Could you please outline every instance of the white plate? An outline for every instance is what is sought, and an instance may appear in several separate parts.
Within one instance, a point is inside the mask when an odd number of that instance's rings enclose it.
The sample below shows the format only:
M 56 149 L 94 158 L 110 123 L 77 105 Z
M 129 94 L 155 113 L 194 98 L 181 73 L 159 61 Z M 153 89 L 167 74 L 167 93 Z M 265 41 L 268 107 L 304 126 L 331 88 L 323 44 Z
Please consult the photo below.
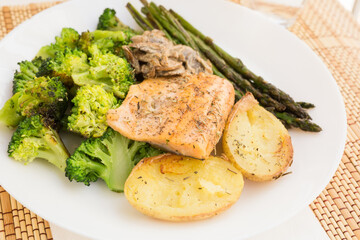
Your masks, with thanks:
M 154 220 L 143 215 L 131 207 L 123 195 L 109 191 L 103 182 L 99 181 L 87 187 L 80 183 L 70 182 L 54 167 L 42 161 L 36 161 L 26 166 L 7 157 L 6 150 L 12 132 L 4 127 L 0 127 L 0 184 L 14 197 L 31 210 L 55 224 L 86 236 L 101 239 L 173 239 L 238 239 L 245 238 L 271 228 L 285 221 L 309 204 L 326 186 L 338 166 L 344 147 L 346 132 L 346 121 L 344 105 L 336 83 L 325 66 L 309 47 L 283 28 L 274 24 L 263 16 L 229 2 L 214 0 L 157 0 L 157 2 L 173 8 L 206 34 L 213 37 L 217 43 L 234 55 L 240 57 L 251 69 L 290 94 L 297 100 L 309 101 L 315 104 L 316 108 L 310 112 L 315 122 L 323 128 L 322 133 L 307 133 L 294 130 L 290 130 L 294 147 L 294 162 L 290 170 L 293 173 L 273 182 L 260 184 L 247 182 L 240 200 L 230 209 L 224 213 L 209 220 L 187 223 L 172 223 Z M 37 15 L 14 30 L 0 44 L 0 79 L 2 86 L 0 90 L 0 107 L 11 94 L 12 75 L 19 61 L 32 58 L 41 46 L 50 43 L 63 27 L 72 27 L 79 31 L 95 29 L 98 17 L 105 7 L 115 8 L 121 20 L 131 26 L 137 26 L 124 7 L 126 1 L 112 0 L 114 1 L 76 0 L 56 6 Z M 134 0 L 134 5 L 140 8 L 140 2 Z

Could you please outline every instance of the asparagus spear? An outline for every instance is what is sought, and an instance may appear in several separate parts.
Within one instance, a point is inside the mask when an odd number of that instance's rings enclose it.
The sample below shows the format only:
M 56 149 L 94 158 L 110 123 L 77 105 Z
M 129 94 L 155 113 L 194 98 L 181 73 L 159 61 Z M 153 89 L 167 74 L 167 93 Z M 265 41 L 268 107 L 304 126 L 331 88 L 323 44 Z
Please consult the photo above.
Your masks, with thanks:
M 321 127 L 314 123 L 306 119 L 299 118 L 294 115 L 290 113 L 278 111 L 276 111 L 276 106 L 273 106 L 274 111 L 271 111 L 284 125 L 287 128 L 292 128 L 290 127 L 299 128 L 305 131 L 315 132 L 319 132 L 322 130 Z M 261 104 L 261 105 L 266 106 L 263 101 L 265 99 L 257 97 L 259 98 L 256 99 L 258 99 Z M 242 96 L 236 90 L 236 98 L 241 98 Z M 203 51 L 201 43 L 199 40 L 200 45 L 199 46 Z M 247 89 L 245 90 L 247 90 L 251 92 L 251 90 Z M 196 41 L 197 44 L 198 42 L 198 41 L 194 40 Z M 211 59 L 208 55 L 207 56 Z
M 189 34 L 193 40 L 200 49 L 221 72 L 229 79 L 235 82 L 238 87 L 243 90 L 252 92 L 262 105 L 267 106 L 273 106 L 276 110 L 281 111 L 285 110 L 285 106 L 266 95 L 262 93 L 256 89 L 246 80 L 226 65 L 226 64 L 214 51 L 209 48 L 203 43 L 199 42 L 202 40 L 196 39 L 197 38 L 190 33 Z M 164 19 L 160 15 L 160 11 L 154 3 L 150 3 L 149 10 L 154 17 L 168 30 L 170 34 L 179 40 L 185 45 L 190 45 L 189 41 L 184 37 L 180 30 L 170 23 L 170 24 Z M 177 38 L 181 36 L 181 39 Z M 163 24 L 166 22 L 168 24 Z
M 206 60 L 208 59 L 200 52 L 195 43 L 192 39 L 190 35 L 186 32 L 186 30 L 182 28 L 181 24 L 177 22 L 177 20 L 173 18 L 173 17 L 164 7 L 160 6 L 160 10 L 165 14 L 166 14 L 169 20 L 173 24 L 174 28 L 175 26 L 178 27 L 183 31 L 179 32 L 175 27 L 173 30 L 178 32 L 178 33 L 174 35 L 178 35 L 182 34 L 184 37 L 183 44 L 191 47 L 197 49 L 201 56 Z M 153 18 L 155 22 L 156 20 L 157 26 L 158 24 L 157 29 L 163 30 L 168 38 L 168 39 L 172 39 L 170 35 L 168 33 L 150 12 L 148 8 L 144 7 L 143 6 L 142 11 L 142 12 L 147 15 L 148 18 Z M 225 78 L 226 78 L 213 64 L 212 68 L 214 74 L 220 77 Z M 144 4 L 144 6 L 149 6 L 149 5 L 146 1 L 142 1 Z M 237 89 L 237 91 L 242 91 L 234 84 L 233 84 L 235 89 Z M 153 4 L 155 3 L 151 3 L 151 4 L 155 11 L 156 8 Z M 157 14 L 159 14 L 159 11 L 157 11 Z M 170 20 L 172 19 L 173 21 Z M 177 40 L 179 39 L 174 39 Z
M 178 29 L 178 30 L 183 36 L 187 42 L 188 43 L 187 45 L 199 52 L 200 52 L 199 49 L 189 34 L 178 21 L 166 8 L 160 5 L 160 10 L 165 16 L 168 20 L 174 27 Z
M 143 7 L 142 6 L 141 11 L 149 20 L 149 22 L 152 22 L 153 28 L 154 29 L 158 29 L 162 31 L 163 31 L 166 36 L 166 37 L 172 41 L 177 44 L 177 43 L 170 35 L 162 26 L 151 14 L 148 9 L 149 8 Z
M 308 113 L 287 94 L 270 83 L 266 82 L 262 77 L 258 76 L 249 70 L 243 63 L 240 59 L 233 57 L 213 42 L 211 38 L 204 35 L 176 12 L 170 9 L 170 13 L 181 23 L 184 28 L 193 34 L 198 37 L 213 49 L 219 56 L 237 72 L 245 78 L 249 79 L 253 81 L 255 86 L 263 92 L 269 95 L 276 100 L 284 104 L 289 111 L 295 114 L 299 117 L 307 119 L 311 119 Z
M 299 128 L 305 131 L 319 132 L 323 129 L 314 123 L 313 123 L 308 120 L 299 118 L 293 114 L 285 112 L 276 111 L 274 105 L 266 108 L 271 112 L 288 128 L 294 127 Z M 148 14 L 148 19 L 151 15 L 155 19 L 159 19 L 163 18 L 162 21 L 157 22 L 159 29 L 165 22 L 165 26 L 171 30 L 170 33 L 177 36 L 183 36 L 182 43 L 189 46 L 189 42 L 185 38 L 177 27 L 171 24 L 166 24 L 166 19 L 160 15 L 156 18 L 152 14 Z M 225 71 L 231 75 L 232 74 L 236 76 L 236 71 L 231 71 L 232 69 L 226 66 L 226 62 L 213 51 L 208 51 L 208 53 L 214 57 L 218 58 L 216 62 L 220 62 L 225 69 L 229 68 L 231 70 Z M 235 82 L 238 83 L 238 81 L 232 81 L 235 89 L 235 97 L 237 101 L 245 94 L 238 86 Z M 225 77 L 213 64 L 213 70 L 214 74 L 219 76 L 225 78 Z M 152 3 L 153 5 L 152 13 L 157 14 L 161 14 L 159 9 L 156 5 Z M 303 102 L 297 103 L 305 108 L 313 106 L 312 104 Z M 191 37 L 197 45 L 199 40 L 200 39 L 196 39 L 191 33 Z M 200 41 L 200 42 L 204 48 L 204 49 L 209 50 L 205 43 Z M 261 98 L 260 103 L 265 100 Z M 147 0 L 140 0 L 144 3 Z M 241 79 L 245 82 L 248 80 Z M 149 6 L 148 3 L 144 6 Z M 133 15 L 134 18 L 137 17 Z M 245 89 L 245 91 L 249 89 Z
M 227 78 L 213 65 L 212 67 L 213 73 L 213 74 L 225 79 Z
M 284 112 L 278 112 L 272 107 L 266 107 L 265 109 L 267 110 L 276 116 L 282 123 L 287 129 L 294 128 L 299 128 L 305 131 L 315 132 L 319 132 L 322 130 L 321 127 L 314 123 L 308 120 L 299 118 L 290 113 Z M 244 93 L 240 91 L 235 90 L 235 97 L 236 101 L 240 100 L 244 95 Z
M 151 3 L 152 4 L 149 4 L 147 8 L 152 16 L 156 19 L 163 28 L 166 29 L 171 36 L 181 42 L 182 44 L 187 45 L 187 41 L 186 40 L 180 32 L 176 31 L 175 27 L 169 23 L 165 17 L 161 15 L 161 13 L 157 6 L 156 5 Z
M 138 24 L 144 31 L 147 30 L 152 30 L 153 28 L 149 21 L 148 20 L 142 17 L 142 16 L 135 8 L 131 3 L 127 3 L 126 7 L 134 19 Z
M 147 8 L 143 7 L 142 6 L 141 11 L 145 16 L 145 20 L 146 18 L 151 25 L 152 29 L 158 29 L 162 26 L 161 25 L 157 23 L 157 21 L 152 18 L 150 18 L 148 17 L 152 15 L 149 14 L 149 10 L 148 12 Z
M 223 59 L 222 59 L 210 48 L 200 39 L 191 34 L 195 42 L 208 59 L 226 76 L 229 80 L 233 81 L 244 91 L 248 91 L 252 93 L 263 106 L 270 107 L 274 107 L 278 111 L 285 111 L 285 106 L 271 98 L 267 95 L 262 93 L 256 89 L 245 79 L 239 74 L 229 67 L 228 66 Z
M 314 123 L 306 119 L 297 118 L 297 117 L 289 113 L 283 112 L 274 112 L 275 116 L 286 123 L 288 125 L 297 128 L 299 128 L 305 131 L 315 132 L 319 132 L 322 131 L 321 127 Z
M 306 109 L 310 109 L 315 107 L 315 105 L 311 103 L 305 102 L 297 102 L 297 104 L 299 104 L 302 108 Z
M 175 10 L 170 9 L 170 13 L 178 19 L 178 21 L 182 24 L 184 28 L 196 36 L 197 36 L 202 40 L 204 41 L 206 38 L 206 36 L 204 35 L 194 27 L 187 21 L 181 16 L 174 11 Z

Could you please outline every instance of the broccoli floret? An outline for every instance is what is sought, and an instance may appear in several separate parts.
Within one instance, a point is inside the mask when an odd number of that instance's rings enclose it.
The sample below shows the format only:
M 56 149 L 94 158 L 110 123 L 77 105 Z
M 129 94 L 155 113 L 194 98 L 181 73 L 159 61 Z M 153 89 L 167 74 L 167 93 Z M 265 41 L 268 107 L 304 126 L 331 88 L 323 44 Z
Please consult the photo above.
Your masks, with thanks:
M 93 32 L 92 33 L 94 41 L 96 41 L 107 38 L 112 40 L 115 42 L 129 43 L 129 36 L 123 31 L 114 31 L 100 30 L 96 30 Z
M 119 20 L 116 16 L 116 12 L 114 9 L 106 8 L 103 12 L 101 16 L 100 14 L 99 21 L 97 27 L 97 29 L 104 30 L 111 30 L 118 27 L 118 25 L 122 25 L 121 24 Z
M 61 170 L 64 171 L 66 166 L 66 161 L 69 156 L 68 152 L 57 132 L 47 125 L 40 115 L 35 115 L 22 121 L 17 129 L 14 133 L 8 147 L 8 155 L 18 161 L 24 162 L 26 164 L 33 161 L 36 158 L 46 159 Z
M 130 86 L 134 83 L 134 75 L 133 70 L 127 60 L 110 53 L 103 54 L 95 45 L 91 45 L 90 52 L 92 55 L 89 62 L 90 66 L 89 71 L 81 73 L 72 74 L 72 78 L 75 84 L 80 86 L 89 85 L 102 85 L 106 91 L 111 92 L 116 96 L 120 98 L 125 98 Z
M 88 61 L 87 59 L 87 55 L 83 52 L 76 49 L 71 49 L 67 47 L 63 50 L 65 51 L 60 51 L 56 52 L 54 58 L 49 58 L 43 62 L 39 69 L 37 76 L 43 76 L 60 77 L 60 79 L 64 84 L 70 88 L 73 84 L 73 81 L 71 75 L 76 73 L 88 71 L 89 67 Z
M 37 56 L 39 56 L 45 59 L 50 57 L 51 58 L 55 57 L 56 52 L 62 52 L 65 48 L 69 48 L 73 49 L 77 46 L 79 38 L 79 33 L 75 30 L 71 28 L 63 28 L 60 36 L 55 37 L 55 43 L 42 47 L 37 54 Z
M 97 27 L 98 30 L 120 31 L 122 31 L 127 34 L 130 38 L 133 36 L 138 34 L 137 32 L 121 22 L 116 16 L 116 11 L 113 9 L 106 8 L 103 12 L 101 16 L 100 14 L 99 21 Z
M 131 36 L 128 35 L 126 31 L 110 31 L 100 30 L 96 30 L 93 32 L 83 32 L 79 40 L 78 47 L 83 51 L 89 55 L 91 55 L 89 52 L 89 48 L 94 44 L 103 54 L 108 52 L 112 53 L 116 55 L 123 55 L 122 46 L 125 45 L 129 45 Z
M 99 49 L 97 45 L 94 44 L 89 47 L 89 52 L 90 56 L 89 61 L 87 55 L 83 52 L 77 49 L 71 49 L 67 48 L 62 52 L 57 52 L 54 58 L 50 58 L 43 62 L 43 63 L 39 69 L 38 75 L 58 76 L 63 83 L 70 88 L 71 88 L 73 84 L 80 86 L 91 85 L 103 85 L 106 91 L 114 93 L 114 95 L 120 98 L 124 98 L 128 92 L 129 88 L 134 82 L 133 70 L 127 60 L 111 53 L 104 53 Z
M 106 114 L 108 110 L 117 107 L 117 100 L 112 93 L 106 92 L 101 85 L 94 85 L 92 86 L 86 86 L 80 87 L 77 91 L 76 96 L 72 100 L 74 105 L 71 110 L 71 114 L 68 118 L 67 126 L 70 131 L 78 133 L 87 138 L 94 137 L 99 137 L 103 135 L 106 130 L 108 126 L 106 122 Z
M 27 82 L 33 80 L 36 76 L 43 61 L 41 57 L 37 57 L 31 61 L 27 61 L 27 60 L 17 63 L 20 67 L 20 71 L 16 71 L 14 75 L 13 86 L 13 95 L 17 92 L 22 91 Z
M 123 136 L 110 128 L 109 128 L 101 138 L 91 138 L 86 140 L 79 146 L 71 157 L 67 159 L 67 164 L 65 172 L 70 181 L 74 180 L 78 182 L 82 182 L 86 185 L 90 185 L 90 182 L 95 182 L 98 178 L 102 178 L 106 183 L 109 189 L 116 192 L 122 192 L 124 189 L 124 184 L 133 167 L 144 157 L 156 156 L 162 153 L 161 151 L 153 148 L 148 143 L 133 141 Z
M 52 75 L 53 71 L 50 66 L 50 62 L 51 62 L 53 58 L 50 58 L 50 57 L 42 61 L 41 65 L 39 66 L 38 71 L 36 74 L 36 77 L 50 76 L 49 77 Z
M 27 82 L 23 87 L 22 91 L 16 93 L 8 100 L 0 111 L 0 121 L 11 127 L 16 127 L 25 117 L 29 117 L 36 114 L 40 114 L 49 119 L 53 119 L 55 124 L 61 118 L 67 107 L 67 94 L 65 86 L 57 78 L 39 77 Z

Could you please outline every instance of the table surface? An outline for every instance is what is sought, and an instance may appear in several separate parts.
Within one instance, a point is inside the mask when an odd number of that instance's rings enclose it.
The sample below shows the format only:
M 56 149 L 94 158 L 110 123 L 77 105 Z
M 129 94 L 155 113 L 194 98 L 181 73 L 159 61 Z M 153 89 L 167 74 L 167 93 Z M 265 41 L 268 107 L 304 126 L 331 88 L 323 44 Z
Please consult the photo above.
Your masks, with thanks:
M 1 6 L 14 5 L 18 5 L 31 3 L 35 3 L 48 2 L 52 0 L 0 0 L 0 8 Z M 268 0 L 270 1 L 279 2 L 277 3 L 287 4 L 291 5 L 296 6 L 300 5 L 303 0 Z M 339 0 L 339 1 L 345 8 L 346 9 L 350 11 L 352 10 L 355 0 Z

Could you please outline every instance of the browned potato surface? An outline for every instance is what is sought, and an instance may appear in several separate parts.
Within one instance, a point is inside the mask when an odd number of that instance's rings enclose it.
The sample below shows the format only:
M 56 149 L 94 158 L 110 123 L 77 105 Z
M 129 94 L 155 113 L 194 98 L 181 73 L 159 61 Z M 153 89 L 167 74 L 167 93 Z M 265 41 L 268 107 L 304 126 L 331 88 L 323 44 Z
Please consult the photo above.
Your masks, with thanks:
M 239 168 L 245 177 L 251 180 L 258 181 L 266 181 L 276 179 L 282 175 L 292 163 L 293 157 L 293 149 L 290 136 L 287 130 L 279 120 L 275 116 L 259 105 L 251 93 L 248 93 L 239 101 L 235 105 L 227 121 L 223 137 L 223 147 L 225 155 L 236 164 L 236 167 Z
M 200 160 L 192 158 L 170 154 L 166 154 L 158 156 L 144 159 L 135 167 L 126 181 L 124 193 L 129 202 L 139 211 L 149 216 L 160 219 L 174 221 L 185 221 L 205 219 L 214 216 L 228 208 L 237 201 L 243 188 L 243 178 L 241 172 L 233 166 L 230 161 L 217 157 L 210 157 L 205 160 Z

